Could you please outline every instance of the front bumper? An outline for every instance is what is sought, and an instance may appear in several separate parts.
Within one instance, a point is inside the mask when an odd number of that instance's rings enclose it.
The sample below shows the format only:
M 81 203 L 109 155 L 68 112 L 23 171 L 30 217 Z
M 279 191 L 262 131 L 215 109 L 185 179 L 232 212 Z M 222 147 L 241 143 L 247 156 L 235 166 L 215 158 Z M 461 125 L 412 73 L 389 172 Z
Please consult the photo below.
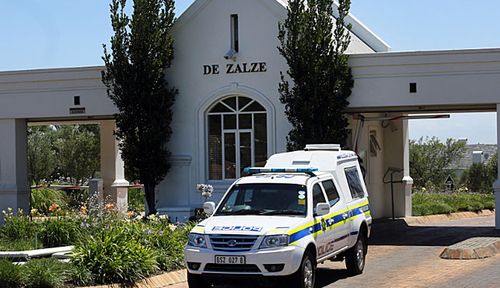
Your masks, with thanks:
M 297 271 L 301 263 L 304 252 L 304 248 L 296 246 L 287 246 L 280 248 L 253 250 L 246 252 L 235 252 L 215 251 L 211 249 L 206 249 L 190 247 L 185 247 L 185 258 L 187 263 L 199 263 L 200 267 L 196 270 L 190 269 L 188 264 L 188 271 L 193 274 L 213 274 L 236 275 L 251 275 L 274 276 L 284 276 L 292 274 Z M 245 256 L 246 260 L 246 265 L 219 265 L 215 264 L 215 255 L 220 256 Z M 277 272 L 269 272 L 267 265 L 279 265 L 284 264 L 283 270 Z

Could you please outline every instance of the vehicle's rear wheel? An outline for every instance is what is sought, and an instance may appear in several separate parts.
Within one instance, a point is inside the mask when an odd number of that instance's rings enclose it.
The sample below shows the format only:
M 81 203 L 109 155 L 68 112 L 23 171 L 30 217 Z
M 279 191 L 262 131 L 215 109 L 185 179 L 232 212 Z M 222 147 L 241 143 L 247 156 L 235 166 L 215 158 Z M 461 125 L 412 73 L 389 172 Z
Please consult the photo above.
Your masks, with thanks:
M 191 288 L 208 288 L 212 286 L 206 281 L 205 280 L 202 275 L 193 274 L 188 272 L 187 273 L 187 277 L 188 287 Z
M 353 275 L 357 275 L 362 274 L 365 266 L 366 254 L 367 249 L 366 244 L 366 237 L 364 233 L 360 233 L 357 240 L 355 245 L 346 252 L 346 266 L 349 274 Z
M 314 256 L 308 250 L 304 256 L 298 271 L 289 277 L 287 286 L 290 288 L 314 288 L 315 282 L 316 270 L 316 266 Z

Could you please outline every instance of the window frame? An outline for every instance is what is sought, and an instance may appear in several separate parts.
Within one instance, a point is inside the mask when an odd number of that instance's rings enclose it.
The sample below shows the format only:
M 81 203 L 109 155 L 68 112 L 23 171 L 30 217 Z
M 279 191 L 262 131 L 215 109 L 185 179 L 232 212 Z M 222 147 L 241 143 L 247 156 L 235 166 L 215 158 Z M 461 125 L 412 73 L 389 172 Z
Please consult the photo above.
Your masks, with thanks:
M 352 199 L 355 200 L 360 199 L 365 197 L 365 191 L 362 184 L 361 179 L 363 179 L 360 174 L 359 170 L 357 166 L 352 166 L 344 168 L 344 173 L 346 180 Z M 355 176 L 358 183 L 355 185 L 360 187 L 360 191 L 353 191 L 359 189 L 355 189 L 355 188 L 351 181 L 350 182 L 351 178 L 348 174 L 355 172 Z
M 322 203 L 329 203 L 325 193 L 325 191 L 322 185 L 321 186 L 321 181 L 320 181 L 313 183 L 311 187 L 311 194 L 312 212 L 314 217 L 316 217 L 316 208 L 317 204 Z M 321 194 L 323 197 L 323 202 L 319 202 L 315 203 L 315 192 L 314 190 L 317 184 L 321 192 Z
M 244 134 L 250 134 L 250 161 L 249 166 L 255 166 L 255 163 L 259 163 L 267 160 L 269 153 L 269 143 L 271 140 L 269 137 L 269 126 L 272 125 L 269 121 L 269 113 L 265 107 L 257 100 L 245 95 L 230 95 L 215 101 L 210 105 L 205 114 L 205 123 L 206 127 L 205 131 L 206 151 L 211 151 L 210 130 L 210 116 L 219 116 L 218 120 L 220 125 L 219 133 L 221 161 L 221 173 L 220 178 L 211 178 L 211 163 L 220 164 L 215 162 L 211 162 L 210 153 L 206 153 L 206 173 L 208 181 L 231 181 L 241 177 L 242 171 L 248 164 L 242 165 L 242 156 L 241 141 L 242 137 L 249 136 Z M 235 159 L 234 163 L 235 169 L 234 178 L 227 178 L 225 147 L 226 149 L 225 136 L 229 134 L 234 134 Z M 235 129 L 225 129 L 224 124 L 225 118 L 230 115 L 234 115 L 236 123 Z M 263 153 L 256 154 L 259 147 L 256 143 L 259 135 L 256 131 L 257 127 L 264 128 L 264 131 L 259 131 L 263 140 L 265 136 L 265 145 L 260 147 Z M 240 115 L 250 115 L 250 128 L 240 128 Z M 233 107 L 224 101 L 235 98 L 236 107 Z M 224 107 L 227 111 L 212 111 L 217 107 Z M 240 107 L 240 99 L 246 99 L 244 104 Z M 257 121 L 262 121 L 258 126 Z M 257 159 L 260 154 L 261 158 Z
M 239 15 L 237 14 L 231 14 L 230 17 L 230 27 L 231 47 L 235 52 L 239 52 Z
M 321 185 L 326 195 L 328 202 L 330 205 L 330 207 L 332 207 L 336 205 L 341 200 L 341 196 L 339 192 L 338 186 L 334 180 L 333 178 L 329 179 L 328 179 L 321 181 Z M 337 196 L 337 198 L 332 202 L 330 199 L 328 192 L 324 184 L 326 182 L 331 182 L 333 185 L 334 190 Z

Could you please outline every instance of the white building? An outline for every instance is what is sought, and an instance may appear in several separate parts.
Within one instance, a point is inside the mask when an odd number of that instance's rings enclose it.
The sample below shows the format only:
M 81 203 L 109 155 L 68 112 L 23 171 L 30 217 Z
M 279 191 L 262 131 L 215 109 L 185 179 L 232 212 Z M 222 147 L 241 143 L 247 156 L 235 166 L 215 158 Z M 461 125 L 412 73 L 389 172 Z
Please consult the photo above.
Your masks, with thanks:
M 286 137 L 290 128 L 279 99 L 278 86 L 281 71 L 288 70 L 285 62 L 278 52 L 278 22 L 286 18 L 286 0 L 198 0 L 180 17 L 174 27 L 175 58 L 167 80 L 179 90 L 174 108 L 173 133 L 169 147 L 172 152 L 172 169 L 157 189 L 158 209 L 176 219 L 182 221 L 201 205 L 203 200 L 196 188 L 197 183 L 210 183 L 217 189 L 214 197 L 216 201 L 244 167 L 262 165 L 269 155 L 286 150 Z M 481 111 L 499 111 L 500 97 L 500 49 L 391 53 L 388 45 L 356 19 L 350 16 L 348 20 L 352 25 L 352 42 L 349 49 L 355 82 L 349 108 L 352 133 L 352 146 L 356 146 L 368 171 L 366 178 L 373 214 L 377 218 L 388 217 L 391 213 L 390 187 L 382 182 L 387 168 L 403 169 L 397 178 L 404 183 L 395 184 L 395 211 L 397 216 L 411 216 L 411 190 L 412 180 L 409 176 L 407 115 L 426 112 Z M 111 132 L 113 127 L 112 116 L 116 111 L 109 99 L 100 78 L 101 67 L 0 72 L 0 133 L 5 136 L 0 139 L 0 210 L 9 207 L 27 207 L 29 190 L 26 178 L 26 125 L 31 122 L 78 121 L 98 121 L 103 123 L 102 149 L 103 153 L 102 165 L 105 193 L 115 195 L 119 199 L 123 198 L 123 167 Z M 76 105 L 75 96 L 79 96 L 80 104 Z M 496 223 L 500 229 L 499 214 Z M 500 198 L 497 191 L 497 206 Z

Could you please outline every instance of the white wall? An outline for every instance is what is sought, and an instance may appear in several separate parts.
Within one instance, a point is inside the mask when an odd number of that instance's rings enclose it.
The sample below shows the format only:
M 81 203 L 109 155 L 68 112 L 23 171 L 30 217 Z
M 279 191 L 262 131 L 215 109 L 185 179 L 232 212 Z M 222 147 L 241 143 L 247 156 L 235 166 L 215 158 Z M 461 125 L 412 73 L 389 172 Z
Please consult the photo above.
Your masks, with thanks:
M 379 111 L 384 112 L 392 110 L 397 111 L 428 111 L 475 110 L 487 109 L 494 111 L 496 103 L 500 101 L 499 95 L 500 87 L 500 49 L 472 49 L 470 50 L 436 51 L 420 52 L 382 53 L 373 54 L 353 55 L 350 61 L 355 82 L 350 107 L 351 111 Z M 410 82 L 417 83 L 417 94 L 409 93 L 409 86 Z
M 86 119 L 93 118 L 109 118 L 116 112 L 116 108 L 108 97 L 104 86 L 101 81 L 101 72 L 104 67 L 87 67 L 85 68 L 72 68 L 0 72 L 0 118 L 27 118 L 31 119 L 44 118 Z M 86 114 L 70 114 L 69 108 L 86 107 Z M 81 106 L 73 105 L 73 96 L 80 96 Z
M 173 154 L 174 160 L 171 171 L 160 187 L 159 207 L 167 211 L 175 210 L 174 217 L 179 217 L 193 207 L 201 207 L 202 199 L 195 188 L 197 183 L 207 183 L 207 172 L 205 134 L 205 113 L 209 106 L 222 97 L 230 95 L 241 95 L 256 99 L 268 110 L 268 155 L 286 150 L 286 137 L 291 127 L 284 113 L 284 107 L 279 100 L 278 85 L 280 81 L 280 72 L 288 70 L 286 63 L 278 51 L 278 22 L 286 18 L 286 9 L 277 1 L 213 0 L 195 2 L 179 19 L 174 28 L 175 47 L 175 56 L 173 64 L 167 75 L 168 82 L 180 90 L 174 107 L 173 134 L 169 147 Z M 239 32 L 240 48 L 236 61 L 223 59 L 230 46 L 230 14 L 239 14 Z M 256 73 L 227 74 L 224 68 L 227 64 L 239 64 L 265 61 L 268 71 Z M 374 51 L 353 34 L 353 43 L 349 49 L 349 53 L 362 52 Z M 215 186 L 216 192 L 213 200 L 219 200 L 232 181 L 215 181 L 210 183 Z M 219 65 L 220 74 L 216 75 L 204 75 L 204 65 Z

